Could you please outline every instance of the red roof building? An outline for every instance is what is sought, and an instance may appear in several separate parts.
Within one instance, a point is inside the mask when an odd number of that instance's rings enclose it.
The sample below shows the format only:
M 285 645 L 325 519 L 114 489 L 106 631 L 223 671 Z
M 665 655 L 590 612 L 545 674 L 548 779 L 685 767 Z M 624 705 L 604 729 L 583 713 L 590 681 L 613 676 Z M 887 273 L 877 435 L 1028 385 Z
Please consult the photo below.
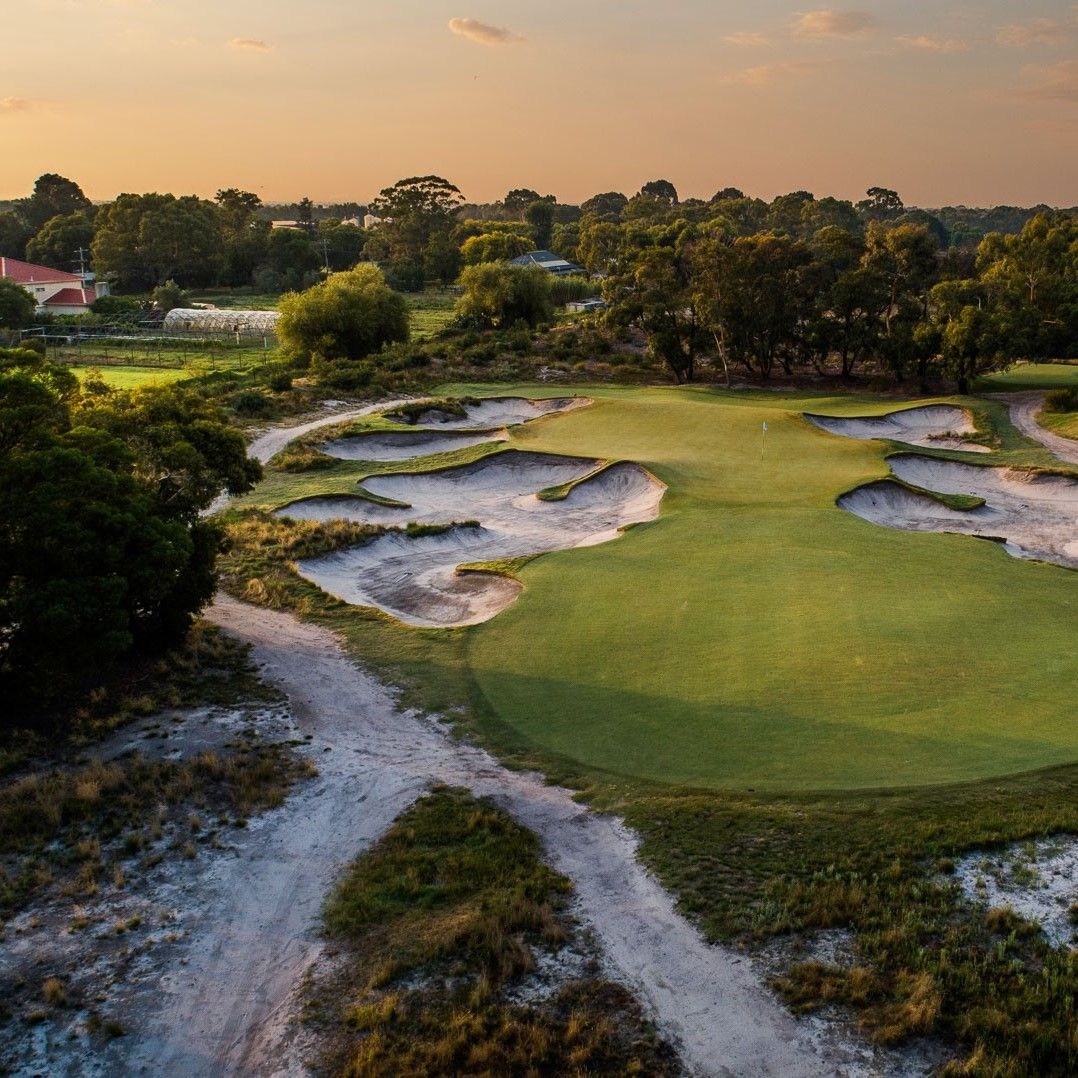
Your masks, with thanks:
M 38 313 L 65 314 L 85 314 L 98 295 L 108 295 L 108 286 L 94 286 L 92 274 L 81 275 L 34 264 L 0 255 L 0 276 L 18 283 L 36 300 Z

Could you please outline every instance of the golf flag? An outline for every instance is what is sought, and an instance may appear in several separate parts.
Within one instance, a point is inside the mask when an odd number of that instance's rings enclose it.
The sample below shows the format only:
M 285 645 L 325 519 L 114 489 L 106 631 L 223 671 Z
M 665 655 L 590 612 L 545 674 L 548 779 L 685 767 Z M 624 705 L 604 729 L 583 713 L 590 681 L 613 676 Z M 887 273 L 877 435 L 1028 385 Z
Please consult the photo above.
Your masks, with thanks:
M 762 425 L 762 429 L 765 434 L 768 430 L 768 424 L 765 420 Z

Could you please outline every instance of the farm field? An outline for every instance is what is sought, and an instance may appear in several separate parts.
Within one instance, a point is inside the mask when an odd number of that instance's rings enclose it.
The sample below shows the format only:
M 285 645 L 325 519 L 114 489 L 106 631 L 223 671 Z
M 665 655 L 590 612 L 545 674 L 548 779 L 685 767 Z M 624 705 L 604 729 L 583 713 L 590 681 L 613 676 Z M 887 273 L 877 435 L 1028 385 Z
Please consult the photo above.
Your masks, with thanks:
M 544 452 L 637 461 L 669 486 L 658 519 L 602 546 L 543 555 L 517 572 L 525 590 L 517 602 L 485 624 L 453 631 L 410 631 L 379 616 L 352 625 L 358 649 L 374 655 L 391 651 L 437 679 L 452 667 L 472 695 L 478 722 L 492 741 L 532 756 L 621 780 L 739 791 L 796 791 L 908 787 L 1000 776 L 1072 761 L 1078 753 L 1072 687 L 1078 674 L 1078 575 L 1066 569 L 1012 559 L 994 544 L 962 536 L 900 532 L 867 523 L 835 507 L 836 496 L 888 472 L 885 444 L 839 438 L 809 426 L 800 413 L 877 414 L 894 409 L 894 399 L 808 397 L 766 392 L 728 394 L 704 388 L 623 390 L 602 388 L 590 407 L 514 429 L 510 445 Z M 361 476 L 387 467 L 343 462 L 324 472 L 271 476 L 250 501 L 270 507 L 323 489 L 346 490 Z M 998 462 L 1046 465 L 1048 454 L 1008 428 L 1000 405 L 966 400 L 1003 439 Z M 453 386 L 454 394 L 556 396 L 551 388 Z

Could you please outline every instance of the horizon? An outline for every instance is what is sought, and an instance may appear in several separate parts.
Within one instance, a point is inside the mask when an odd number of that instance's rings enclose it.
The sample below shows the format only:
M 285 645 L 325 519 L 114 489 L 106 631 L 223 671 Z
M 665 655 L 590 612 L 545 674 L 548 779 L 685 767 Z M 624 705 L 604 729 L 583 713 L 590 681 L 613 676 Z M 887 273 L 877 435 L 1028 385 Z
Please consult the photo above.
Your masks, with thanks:
M 764 198 L 799 189 L 857 200 L 870 185 L 890 186 L 916 206 L 1073 205 L 1078 164 L 1078 60 L 1078 6 L 1067 0 L 1035 0 L 1016 15 L 1006 0 L 961 0 L 945 12 L 922 0 L 895 11 L 882 0 L 858 0 L 855 8 L 809 8 L 785 1 L 687 0 L 662 10 L 638 1 L 594 0 L 583 12 L 561 1 L 537 11 L 521 0 L 466 5 L 425 0 L 372 0 L 359 20 L 338 0 L 313 0 L 299 13 L 279 0 L 237 0 L 223 14 L 206 0 L 191 0 L 182 12 L 162 0 L 35 0 L 5 15 L 9 49 L 0 91 L 0 127 L 8 152 L 0 166 L 0 199 L 23 197 L 44 170 L 71 176 L 98 202 L 125 190 L 212 195 L 221 184 L 255 191 L 266 202 L 365 202 L 399 177 L 436 172 L 457 185 L 469 202 L 490 202 L 522 184 L 574 204 L 607 189 L 632 193 L 649 179 L 668 177 L 685 197 L 707 198 L 727 185 Z

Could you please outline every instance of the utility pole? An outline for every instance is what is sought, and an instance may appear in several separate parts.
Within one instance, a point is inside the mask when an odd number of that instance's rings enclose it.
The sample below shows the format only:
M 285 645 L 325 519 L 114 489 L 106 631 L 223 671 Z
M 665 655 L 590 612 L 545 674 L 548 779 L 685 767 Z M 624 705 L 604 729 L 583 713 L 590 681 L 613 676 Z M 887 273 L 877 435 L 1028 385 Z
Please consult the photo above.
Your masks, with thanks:
M 76 252 L 78 259 L 79 271 L 80 275 L 85 276 L 87 269 L 87 260 L 89 253 L 84 247 L 80 246 Z

